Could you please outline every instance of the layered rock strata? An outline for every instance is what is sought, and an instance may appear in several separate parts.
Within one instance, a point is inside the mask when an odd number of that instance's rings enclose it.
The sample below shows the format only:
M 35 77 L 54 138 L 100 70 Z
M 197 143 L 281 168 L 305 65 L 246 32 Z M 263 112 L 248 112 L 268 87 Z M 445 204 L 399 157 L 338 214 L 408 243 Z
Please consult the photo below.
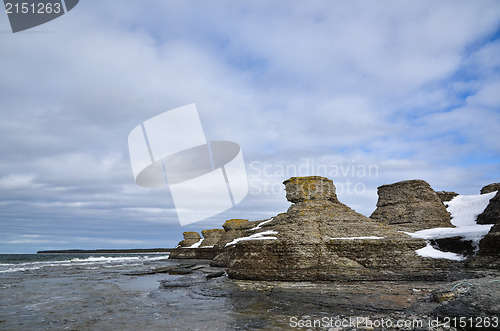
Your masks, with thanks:
M 378 196 L 377 209 L 371 214 L 370 218 L 377 220 L 383 224 L 392 226 L 396 230 L 412 232 L 431 228 L 442 227 L 454 227 L 450 221 L 450 216 L 440 198 L 427 182 L 420 180 L 408 180 L 378 187 Z
M 210 248 L 215 246 L 217 243 L 221 238 L 225 232 L 223 229 L 211 229 L 209 230 L 203 230 L 201 231 L 202 235 L 204 238 L 200 245 L 200 247 Z
M 225 234 L 228 238 L 216 245 L 224 245 L 224 251 L 214 259 L 215 265 L 224 265 L 230 277 L 238 279 L 263 280 L 356 280 L 435 279 L 445 277 L 452 266 L 459 266 L 458 262 L 419 257 L 415 251 L 426 246 L 425 241 L 411 238 L 388 225 L 362 215 L 338 201 L 332 180 L 322 177 L 294 177 L 284 182 L 288 200 L 293 203 L 286 212 L 252 227 L 243 221 L 244 228 L 240 228 L 238 236 L 229 236 L 234 229 L 229 229 Z M 433 190 L 431 195 L 442 205 Z
M 222 229 L 214 229 L 210 230 L 202 230 L 203 240 L 197 232 L 184 232 L 183 234 L 184 238 L 170 254 L 168 259 L 212 259 L 220 252 L 213 247 L 218 242 L 224 232 Z
M 226 221 L 223 225 L 224 233 L 214 247 L 214 248 L 220 252 L 214 259 L 211 263 L 212 266 L 221 267 L 226 267 L 229 262 L 230 255 L 225 249 L 228 244 L 238 238 L 246 237 L 247 233 L 251 233 L 253 228 L 256 228 L 263 221 L 250 221 L 246 219 L 231 219 Z
M 190 247 L 195 244 L 199 242 L 201 239 L 201 237 L 199 233 L 192 231 L 186 231 L 188 232 L 183 232 L 183 240 L 179 242 L 177 248 L 181 248 Z

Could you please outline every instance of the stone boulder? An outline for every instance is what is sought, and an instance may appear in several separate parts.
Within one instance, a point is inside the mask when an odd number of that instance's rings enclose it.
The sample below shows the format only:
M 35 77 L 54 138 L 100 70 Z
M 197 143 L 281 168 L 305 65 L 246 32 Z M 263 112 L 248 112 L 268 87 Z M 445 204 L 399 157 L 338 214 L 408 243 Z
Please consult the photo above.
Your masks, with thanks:
M 449 191 L 437 191 L 436 193 L 440 199 L 442 203 L 444 203 L 450 201 L 455 197 L 459 195 L 458 193 Z
M 496 224 L 500 223 L 500 192 L 497 192 L 497 193 L 490 201 L 488 205 L 483 212 L 479 215 L 478 216 L 476 222 L 479 224 Z
M 378 196 L 377 208 L 370 217 L 384 224 L 392 226 L 395 230 L 412 232 L 431 228 L 442 227 L 454 227 L 451 223 L 450 216 L 440 198 L 427 182 L 420 180 L 408 180 L 378 187 Z
M 365 217 L 338 201 L 332 181 L 325 177 L 294 177 L 284 182 L 289 201 L 293 202 L 286 213 L 280 214 L 251 228 L 246 226 L 239 237 L 225 242 L 223 252 L 214 259 L 216 266 L 221 260 L 230 277 L 237 279 L 298 281 L 311 280 L 394 280 L 435 279 L 448 277 L 451 267 L 460 265 L 460 262 L 419 257 L 415 251 L 426 246 L 425 240 L 414 239 L 379 221 Z M 442 205 L 433 190 L 431 195 Z M 229 229 L 224 236 L 236 230 Z
M 490 193 L 496 191 L 500 191 L 500 183 L 493 183 L 485 186 L 480 190 L 480 194 L 485 194 Z

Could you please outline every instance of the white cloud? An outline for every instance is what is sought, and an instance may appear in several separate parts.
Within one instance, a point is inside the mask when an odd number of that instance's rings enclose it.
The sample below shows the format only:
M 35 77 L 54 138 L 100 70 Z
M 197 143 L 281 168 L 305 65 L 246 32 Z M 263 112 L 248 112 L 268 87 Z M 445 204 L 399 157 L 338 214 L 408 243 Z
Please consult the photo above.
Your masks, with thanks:
M 366 213 L 374 209 L 376 186 L 404 179 L 424 178 L 436 189 L 454 189 L 463 193 L 474 193 L 489 181 L 497 181 L 500 144 L 491 136 L 500 123 L 498 100 L 499 79 L 498 40 L 487 40 L 497 32 L 500 13 L 498 1 L 307 1 L 180 2 L 176 1 L 140 2 L 111 0 L 101 4 L 97 13 L 93 5 L 83 2 L 70 13 L 36 29 L 45 33 L 2 34 L 0 60 L 5 64 L 1 78 L 0 106 L 3 118 L 0 127 L 0 155 L 0 194 L 7 209 L 0 211 L 11 233 L 26 231 L 13 225 L 19 218 L 29 227 L 40 219 L 57 219 L 47 227 L 82 218 L 87 226 L 98 233 L 104 225 L 86 223 L 89 219 L 102 220 L 120 236 L 135 237 L 134 228 L 126 234 L 119 232 L 122 220 L 155 226 L 163 222 L 172 228 L 176 217 L 168 191 L 142 190 L 134 185 L 125 138 L 135 125 L 169 109 L 196 102 L 208 140 L 231 140 L 240 144 L 247 164 L 253 161 L 274 165 L 300 165 L 305 159 L 324 165 L 357 163 L 378 166 L 378 176 L 355 179 L 365 184 L 365 194 L 342 194 L 343 201 Z M 230 217 L 265 219 L 286 208 L 280 175 L 267 179 L 275 195 L 251 195 L 240 206 L 209 220 L 207 224 L 217 226 Z M 177 242 L 183 229 L 175 228 L 164 239 Z M 333 178 L 340 186 L 353 176 Z
M 0 178 L 0 189 L 8 190 L 13 189 L 28 189 L 36 187 L 40 185 L 34 183 L 35 176 L 31 175 L 11 175 Z
M 500 105 L 500 80 L 496 81 L 488 82 L 481 87 L 477 93 L 467 98 L 466 101 L 468 105 L 472 106 L 498 109 L 498 105 Z

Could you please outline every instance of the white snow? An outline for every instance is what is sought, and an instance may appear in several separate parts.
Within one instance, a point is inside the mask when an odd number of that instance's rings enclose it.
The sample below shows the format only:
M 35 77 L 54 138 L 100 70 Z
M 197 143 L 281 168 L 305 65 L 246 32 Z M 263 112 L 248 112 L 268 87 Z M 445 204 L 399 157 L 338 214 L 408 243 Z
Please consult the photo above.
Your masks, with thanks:
M 384 239 L 384 237 L 371 236 L 368 236 L 364 237 L 341 237 L 331 238 L 331 240 L 373 240 Z
M 276 231 L 271 230 L 267 230 L 259 233 L 253 234 L 247 237 L 237 238 L 230 242 L 225 245 L 225 247 L 236 244 L 236 243 L 241 241 L 256 240 L 268 240 L 277 239 L 277 237 L 266 237 L 269 235 L 275 235 L 279 233 Z
M 264 221 L 260 223 L 255 227 L 251 229 L 250 230 L 250 231 L 257 230 L 261 229 L 261 226 L 272 221 L 273 221 L 274 218 L 271 218 L 271 219 Z
M 203 240 L 204 239 L 199 239 L 201 240 L 186 248 L 198 248 L 201 244 Z
M 458 236 L 463 238 L 463 240 L 471 240 L 477 249 L 480 240 L 488 233 L 493 225 L 481 225 L 476 223 L 477 216 L 482 213 L 489 203 L 490 200 L 496 195 L 496 191 L 491 193 L 479 195 L 459 195 L 455 197 L 450 201 L 445 203 L 447 206 L 447 210 L 451 215 L 451 223 L 457 227 L 453 228 L 436 228 L 423 230 L 412 233 L 404 232 L 414 238 L 426 239 L 428 240 L 454 237 Z M 448 259 L 453 260 L 461 260 L 465 259 L 461 255 L 453 253 L 440 251 L 432 247 L 428 242 L 426 247 L 416 251 L 418 255 L 427 257 Z
M 459 195 L 455 197 L 450 201 L 446 203 L 448 212 L 450 212 L 452 218 L 451 220 L 452 224 L 458 227 L 467 226 L 475 226 L 477 216 L 483 212 L 489 203 L 490 200 L 495 196 L 497 192 L 496 191 L 491 193 L 479 195 Z
M 458 254 L 449 252 L 443 252 L 434 248 L 428 243 L 427 243 L 426 247 L 416 250 L 417 255 L 424 257 L 428 257 L 436 259 L 446 259 L 460 261 L 464 259 L 464 257 Z
M 455 237 L 458 236 L 463 237 L 464 240 L 470 240 L 477 243 L 487 234 L 493 225 L 476 225 L 474 226 L 465 226 L 454 228 L 436 228 L 423 230 L 412 233 L 404 232 L 409 235 L 413 238 L 426 239 L 435 239 Z

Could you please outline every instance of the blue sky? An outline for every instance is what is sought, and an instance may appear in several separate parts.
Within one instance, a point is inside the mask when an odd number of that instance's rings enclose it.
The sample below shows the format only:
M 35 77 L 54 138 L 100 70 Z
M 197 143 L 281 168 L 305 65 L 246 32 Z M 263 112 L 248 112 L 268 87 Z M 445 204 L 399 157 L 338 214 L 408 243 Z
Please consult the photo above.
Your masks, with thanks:
M 402 180 L 419 178 L 428 181 L 435 190 L 452 190 L 462 194 L 477 194 L 483 185 L 500 181 L 500 141 L 495 136 L 500 123 L 500 1 L 463 1 L 172 1 L 82 0 L 70 13 L 34 29 L 12 34 L 6 15 L 0 15 L 0 33 L 2 73 L 0 77 L 0 253 L 28 253 L 43 249 L 159 247 L 172 247 L 181 239 L 183 231 L 220 227 L 229 218 L 266 219 L 288 209 L 281 182 L 293 175 L 327 174 L 336 183 L 340 200 L 367 216 L 375 209 L 377 186 Z M 162 112 L 196 102 L 208 140 L 230 140 L 240 144 L 247 167 L 250 192 L 243 202 L 228 211 L 201 222 L 180 227 L 169 190 L 148 190 L 135 185 L 128 154 L 127 135 L 137 124 Z

